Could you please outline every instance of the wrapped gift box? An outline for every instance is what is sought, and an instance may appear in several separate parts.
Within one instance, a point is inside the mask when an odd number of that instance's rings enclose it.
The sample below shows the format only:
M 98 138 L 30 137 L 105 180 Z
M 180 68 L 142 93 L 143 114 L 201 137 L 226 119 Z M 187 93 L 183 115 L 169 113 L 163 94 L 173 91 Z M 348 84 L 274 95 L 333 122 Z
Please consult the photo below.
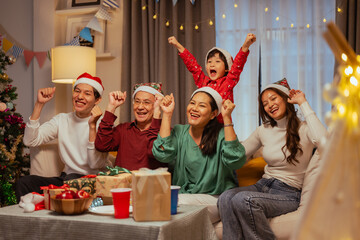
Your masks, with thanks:
M 45 209 L 52 210 L 54 211 L 54 209 L 50 202 L 50 197 L 54 196 L 68 189 L 70 189 L 68 185 L 66 184 L 62 185 L 64 186 L 53 186 L 55 185 L 43 186 L 42 185 L 41 190 L 43 190 L 44 196 L 44 201 Z
M 132 194 L 133 216 L 136 221 L 165 221 L 171 219 L 171 174 L 167 172 L 167 168 L 160 168 L 155 170 L 141 169 L 137 172 L 132 172 Z
M 112 204 L 112 196 L 110 190 L 116 188 L 131 188 L 132 176 L 130 173 L 121 173 L 121 174 L 110 176 L 98 176 L 95 178 L 95 182 L 96 196 L 98 197 L 102 197 L 104 204 Z
M 64 183 L 69 185 L 72 188 L 74 188 L 78 190 L 84 190 L 91 194 L 91 195 L 95 194 L 95 177 L 91 178 L 81 178 L 64 181 Z

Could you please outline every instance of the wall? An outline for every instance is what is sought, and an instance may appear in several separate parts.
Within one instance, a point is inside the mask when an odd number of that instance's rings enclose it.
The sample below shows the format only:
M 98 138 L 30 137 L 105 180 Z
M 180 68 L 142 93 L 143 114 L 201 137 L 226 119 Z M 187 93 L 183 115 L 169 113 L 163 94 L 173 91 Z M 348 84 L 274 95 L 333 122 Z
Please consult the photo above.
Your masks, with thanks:
M 12 0 L 4 1 L 2 0 L 0 7 L 0 23 L 11 37 L 15 39 L 21 47 L 31 50 L 33 49 L 33 2 L 28 0 Z M 13 81 L 12 85 L 17 87 L 18 99 L 13 102 L 16 104 L 16 111 L 22 114 L 25 121 L 30 116 L 33 105 L 33 74 L 34 76 L 33 66 L 34 62 L 31 63 L 29 67 L 27 67 L 23 56 L 18 58 L 15 64 L 8 66 L 6 72 Z M 36 59 L 34 64 L 37 64 Z
M 57 7 L 65 5 L 68 0 L 13 0 L 9 1 L 2 1 L 0 8 L 0 22 L 10 35 L 26 49 L 34 51 L 47 51 L 57 45 L 62 45 L 65 43 L 66 25 L 67 17 L 55 15 L 55 11 Z M 40 69 L 35 57 L 29 66 L 27 67 L 23 56 L 20 56 L 15 64 L 8 67 L 7 74 L 14 80 L 13 85 L 17 87 L 18 98 L 15 102 L 17 105 L 17 111 L 22 114 L 26 121 L 31 114 L 38 88 L 55 86 L 51 81 L 51 64 L 49 60 L 46 60 L 44 66 Z M 103 100 L 99 105 L 104 111 L 109 100 L 107 96 L 109 91 L 120 90 L 121 56 L 121 40 L 122 32 L 121 27 L 122 21 L 121 0 L 120 3 L 120 8 L 111 12 L 112 21 L 107 23 L 105 49 L 115 57 L 111 59 L 99 59 L 97 62 L 97 74 L 103 81 L 105 87 L 105 91 L 103 95 Z M 55 113 L 72 111 L 71 102 L 71 86 L 56 84 L 57 89 L 54 100 L 46 104 L 41 115 L 41 122 L 48 121 Z

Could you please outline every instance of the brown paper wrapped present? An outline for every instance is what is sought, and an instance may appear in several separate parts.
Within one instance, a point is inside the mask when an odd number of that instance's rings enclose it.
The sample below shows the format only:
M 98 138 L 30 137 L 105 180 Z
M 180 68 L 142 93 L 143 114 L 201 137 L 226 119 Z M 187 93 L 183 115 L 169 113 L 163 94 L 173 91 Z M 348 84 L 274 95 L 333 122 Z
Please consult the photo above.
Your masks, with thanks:
M 133 180 L 132 185 L 132 194 L 133 216 L 136 221 L 165 221 L 171 219 L 171 174 L 167 172 L 167 168 L 160 168 L 155 170 L 141 169 L 137 172 L 132 173 Z
M 96 196 L 98 197 L 102 197 L 105 205 L 110 204 L 112 204 L 112 196 L 110 190 L 116 188 L 131 188 L 132 176 L 130 173 L 124 173 L 120 174 L 111 176 L 98 176 L 95 178 L 95 182 Z

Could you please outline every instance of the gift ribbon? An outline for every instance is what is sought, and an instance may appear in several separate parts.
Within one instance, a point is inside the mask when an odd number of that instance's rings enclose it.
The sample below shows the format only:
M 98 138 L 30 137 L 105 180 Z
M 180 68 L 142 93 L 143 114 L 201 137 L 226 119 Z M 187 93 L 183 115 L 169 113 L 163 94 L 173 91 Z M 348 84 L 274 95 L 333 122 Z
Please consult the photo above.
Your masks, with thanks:
M 94 178 L 98 175 L 87 175 L 82 177 L 80 178 Z
M 65 184 L 61 186 L 56 186 L 52 184 L 51 184 L 47 186 L 41 186 L 40 189 L 43 190 L 58 189 L 63 189 L 70 188 L 68 184 Z
M 107 166 L 106 168 L 110 171 L 108 172 L 100 172 L 96 175 L 101 176 L 112 176 L 124 173 L 128 173 L 132 174 L 130 173 L 132 172 L 127 169 L 117 166 L 114 167 L 114 168 Z

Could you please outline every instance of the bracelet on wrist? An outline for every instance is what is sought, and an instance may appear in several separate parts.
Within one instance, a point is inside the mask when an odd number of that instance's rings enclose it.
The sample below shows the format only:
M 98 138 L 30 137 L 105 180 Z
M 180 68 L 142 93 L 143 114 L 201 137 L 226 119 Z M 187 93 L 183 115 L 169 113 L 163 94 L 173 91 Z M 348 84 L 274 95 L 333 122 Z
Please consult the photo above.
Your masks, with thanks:
M 228 124 L 224 124 L 224 127 L 234 126 L 234 124 L 232 123 Z

